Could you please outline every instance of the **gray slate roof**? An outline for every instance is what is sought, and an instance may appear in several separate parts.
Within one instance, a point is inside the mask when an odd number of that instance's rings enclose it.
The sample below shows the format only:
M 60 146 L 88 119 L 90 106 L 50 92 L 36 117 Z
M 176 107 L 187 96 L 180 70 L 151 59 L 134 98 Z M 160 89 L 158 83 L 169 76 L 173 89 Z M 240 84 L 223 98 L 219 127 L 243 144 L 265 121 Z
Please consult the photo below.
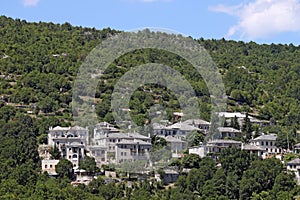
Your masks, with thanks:
M 229 144 L 242 144 L 242 142 L 234 140 L 230 140 L 220 139 L 215 139 L 217 140 L 212 140 L 206 143 L 209 144 L 224 144 L 222 143 Z
M 244 151 L 245 150 L 249 150 L 250 152 L 250 150 L 257 151 L 265 151 L 266 149 L 259 146 L 247 144 L 243 146 Z
M 258 137 L 253 139 L 253 141 L 255 141 L 268 140 L 275 141 L 277 137 L 277 135 L 275 134 L 269 134 L 265 135 L 262 135 Z
M 287 165 L 300 165 L 300 158 L 297 158 L 287 163 Z
M 226 132 L 235 133 L 239 133 L 240 131 L 231 127 L 218 127 L 218 130 L 221 132 Z

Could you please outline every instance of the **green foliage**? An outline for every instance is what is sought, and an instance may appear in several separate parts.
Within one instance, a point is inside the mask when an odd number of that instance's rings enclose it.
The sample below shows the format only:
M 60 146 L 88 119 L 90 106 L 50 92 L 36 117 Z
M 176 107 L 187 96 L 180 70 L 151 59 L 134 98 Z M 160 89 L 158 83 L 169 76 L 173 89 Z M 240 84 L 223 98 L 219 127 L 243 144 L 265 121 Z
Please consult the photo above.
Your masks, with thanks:
M 220 157 L 219 155 L 219 160 L 221 164 L 223 169 L 224 169 L 225 173 L 232 173 L 236 175 L 241 179 L 243 172 L 249 168 L 252 160 L 253 160 L 252 156 L 247 152 L 243 150 L 241 150 L 237 148 L 228 148 L 221 152 Z
M 72 179 L 73 177 L 73 164 L 68 160 L 64 158 L 59 161 L 59 162 L 56 166 L 55 170 L 57 171 L 55 172 L 59 174 L 59 177 L 63 178 L 67 178 Z
M 96 163 L 95 158 L 87 156 L 85 156 L 83 160 L 79 162 L 79 168 L 82 169 L 86 170 L 87 172 L 91 174 L 99 171 L 99 169 L 96 165 Z
M 212 178 L 213 179 L 207 180 L 203 188 L 203 197 L 205 197 L 205 199 L 218 199 L 222 196 L 225 197 L 226 191 L 226 177 L 223 170 L 222 169 L 218 169 Z
M 153 135 L 151 138 L 152 149 L 154 150 L 158 150 L 162 148 L 167 146 L 168 143 L 167 142 L 164 138 L 160 137 L 156 136 L 158 135 Z
M 242 127 L 242 131 L 244 135 L 243 140 L 246 142 L 248 142 L 251 138 L 253 130 L 252 126 L 252 122 L 251 124 L 248 113 L 246 113 L 246 117 L 244 119 L 244 123 Z
M 187 154 L 189 155 L 185 155 L 182 160 L 182 166 L 185 168 L 199 168 L 199 164 L 201 160 L 199 156 L 200 155 L 194 154 Z
M 0 134 L 1 138 L 0 149 L 0 199 L 169 199 L 291 199 L 300 192 L 291 175 L 283 171 L 280 161 L 273 159 L 261 160 L 255 159 L 245 152 L 235 149 L 229 149 L 222 152 L 217 160 L 221 165 L 216 168 L 216 162 L 208 157 L 200 159 L 197 155 L 189 155 L 175 162 L 175 166 L 191 168 L 189 174 L 181 174 L 173 189 L 164 190 L 162 185 L 154 182 L 133 183 L 132 188 L 127 188 L 125 183 L 107 183 L 100 177 L 87 186 L 81 185 L 74 187 L 69 184 L 73 176 L 72 163 L 63 158 L 55 168 L 61 177 L 57 179 L 49 178 L 47 174 L 40 174 L 40 161 L 37 150 L 37 143 L 46 143 L 46 132 L 50 126 L 71 126 L 71 112 L 72 88 L 78 69 L 88 53 L 104 39 L 119 32 L 109 29 L 97 30 L 93 28 L 74 27 L 68 23 L 61 24 L 45 23 L 29 23 L 23 20 L 9 18 L 0 16 L 0 74 L 6 77 L 0 79 Z M 273 126 L 259 127 L 252 126 L 247 116 L 242 129 L 246 141 L 250 140 L 252 131 L 276 132 L 278 135 L 276 145 L 284 149 L 292 148 L 299 140 L 296 130 L 300 128 L 300 94 L 299 90 L 300 70 L 299 71 L 300 46 L 279 44 L 259 45 L 253 42 L 248 43 L 223 40 L 206 40 L 202 38 L 197 40 L 211 55 L 222 74 L 228 97 L 228 111 L 246 112 L 261 119 L 270 120 Z M 167 65 L 178 71 L 191 85 L 195 91 L 199 105 L 200 117 L 210 121 L 211 103 L 208 88 L 202 78 L 192 66 L 183 59 L 169 52 L 147 49 L 141 49 L 122 56 L 115 60 L 104 73 L 97 87 L 95 102 L 98 102 L 95 109 L 99 118 L 114 123 L 110 106 L 110 100 L 115 84 L 123 75 L 134 67 L 142 64 L 155 62 Z M 173 111 L 180 111 L 179 99 L 186 104 L 190 102 L 183 91 L 178 98 L 169 88 L 156 84 L 146 84 L 134 91 L 129 104 L 133 120 L 139 125 L 151 124 L 150 109 L 155 105 L 160 105 L 165 111 L 165 119 L 173 120 Z M 154 161 L 170 159 L 168 144 L 163 139 L 153 138 L 153 148 L 157 150 Z M 91 173 L 97 171 L 94 160 L 87 157 L 79 166 Z M 192 145 L 196 145 L 203 140 L 200 134 L 196 134 Z M 229 124 L 235 128 L 240 129 L 236 117 Z M 59 152 L 53 148 L 53 158 L 59 158 Z M 77 101 L 82 101 L 83 96 L 76 96 Z M 27 116 L 26 111 L 32 111 Z M 131 169 L 132 165 L 126 165 Z
M 274 158 L 262 160 L 253 161 L 251 164 L 250 168 L 244 172 L 242 178 L 240 182 L 240 198 L 245 199 L 249 199 L 250 196 L 251 198 L 252 193 L 259 193 L 263 191 L 266 191 L 271 190 L 274 184 L 276 176 L 280 173 L 282 169 L 282 165 L 280 161 Z
M 50 149 L 49 154 L 50 152 L 51 158 L 52 159 L 57 159 L 57 160 L 61 158 L 61 152 L 60 152 L 58 147 L 55 145 L 54 146 L 54 147 Z
M 296 182 L 294 178 L 295 175 L 294 174 L 281 172 L 278 176 L 277 174 L 274 184 L 274 185 L 272 189 L 273 196 L 279 198 L 280 195 L 281 199 L 284 195 L 286 197 L 283 199 L 292 199 L 293 194 L 292 191 L 296 186 Z

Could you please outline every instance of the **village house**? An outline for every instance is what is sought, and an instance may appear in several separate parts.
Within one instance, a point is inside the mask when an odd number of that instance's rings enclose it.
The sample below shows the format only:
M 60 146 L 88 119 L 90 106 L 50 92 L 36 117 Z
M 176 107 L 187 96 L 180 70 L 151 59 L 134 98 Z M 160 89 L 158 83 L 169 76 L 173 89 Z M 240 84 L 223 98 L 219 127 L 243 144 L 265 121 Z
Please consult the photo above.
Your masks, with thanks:
M 287 170 L 293 172 L 294 172 L 295 176 L 297 180 L 297 183 L 300 184 L 300 158 L 297 158 L 289 162 L 287 162 Z
M 243 142 L 233 140 L 217 139 L 218 140 L 214 140 L 208 141 L 205 147 L 205 154 L 207 155 L 209 153 L 218 153 L 227 148 L 235 147 L 241 149 L 242 143 Z
M 187 120 L 183 122 L 182 123 L 190 125 L 198 128 L 202 132 L 205 134 L 207 133 L 210 127 L 211 123 L 207 121 L 200 119 L 190 119 L 188 120 Z
M 150 161 L 150 157 L 149 153 L 151 149 L 152 146 L 150 142 L 146 142 L 142 140 L 135 139 L 131 140 L 127 140 L 125 139 L 121 141 L 116 143 L 116 151 L 115 155 L 116 159 L 116 163 L 129 162 L 141 160 L 146 161 Z
M 240 149 L 242 148 L 242 142 L 228 139 L 214 139 L 216 140 L 211 140 L 206 143 L 207 144 L 202 143 L 198 146 L 190 147 L 188 148 L 189 154 L 195 154 L 202 158 L 210 154 L 220 153 L 221 152 L 225 149 L 234 147 Z
M 156 123 L 153 124 L 153 131 L 154 135 L 166 136 L 186 137 L 189 133 L 193 131 L 197 131 L 201 132 L 201 129 L 193 125 L 191 125 L 187 123 L 177 122 L 177 123 L 170 125 L 163 125 Z
M 57 176 L 58 174 L 56 172 L 56 165 L 58 164 L 59 160 L 53 160 L 47 159 L 43 159 L 42 162 L 42 172 L 46 172 L 51 176 Z
M 250 141 L 250 145 L 253 145 L 261 148 L 266 151 L 262 152 L 260 152 L 261 156 L 264 158 L 271 155 L 277 156 L 276 155 L 281 153 L 281 149 L 279 148 L 275 145 L 277 136 L 276 134 L 264 134 L 251 140 Z
M 294 153 L 300 153 L 300 143 L 298 143 L 294 145 Z
M 164 139 L 170 144 L 170 148 L 172 153 L 172 157 L 178 157 L 178 155 L 177 154 L 187 149 L 187 142 L 183 141 L 180 137 L 176 137 L 172 136 L 168 135 L 170 136 L 157 136 L 162 138 Z
M 221 112 L 217 113 L 219 117 L 224 117 L 226 121 L 230 123 L 230 120 L 234 118 L 237 118 L 237 120 L 241 128 L 243 124 L 244 124 L 246 116 L 246 114 L 245 113 L 235 112 Z M 252 116 L 247 115 L 250 121 L 251 124 L 257 124 L 261 126 L 264 126 L 269 124 L 270 122 L 266 120 L 260 120 Z
M 93 139 L 96 140 L 102 136 L 102 135 L 110 133 L 117 133 L 121 132 L 120 129 L 115 128 L 114 125 L 111 124 L 107 122 L 103 122 L 96 124 L 94 127 L 94 135 Z
M 89 132 L 88 128 L 84 128 L 79 126 L 69 127 L 62 127 L 58 126 L 53 128 L 51 127 L 49 128 L 48 135 L 48 146 L 53 147 L 51 148 L 57 147 L 61 153 L 61 157 L 67 159 L 72 162 L 74 168 L 77 168 L 79 164 L 79 161 L 84 158 L 84 150 L 89 141 Z
M 206 156 L 205 145 L 202 144 L 202 142 L 199 146 L 189 147 L 188 150 L 189 154 L 195 154 L 199 156 L 201 158 L 205 157 Z
M 249 154 L 254 154 L 258 156 L 259 157 L 260 157 L 264 156 L 266 152 L 266 148 L 262 147 L 263 146 L 259 146 L 252 144 L 246 144 L 242 146 L 242 149 L 247 151 L 251 153 Z
M 151 148 L 151 138 L 137 133 L 124 133 L 120 130 L 116 128 L 112 125 L 106 122 L 102 122 L 95 125 L 93 138 L 91 140 L 91 144 L 87 148 L 90 156 L 94 157 L 98 165 L 113 163 L 117 164 L 125 160 L 129 160 L 130 159 L 135 160 L 140 159 L 144 159 L 142 152 L 145 151 L 149 151 Z M 136 148 L 143 149 L 138 156 L 134 153 Z
M 237 137 L 237 135 L 241 133 L 240 131 L 231 127 L 218 127 L 218 130 L 220 134 L 220 139 L 233 139 Z

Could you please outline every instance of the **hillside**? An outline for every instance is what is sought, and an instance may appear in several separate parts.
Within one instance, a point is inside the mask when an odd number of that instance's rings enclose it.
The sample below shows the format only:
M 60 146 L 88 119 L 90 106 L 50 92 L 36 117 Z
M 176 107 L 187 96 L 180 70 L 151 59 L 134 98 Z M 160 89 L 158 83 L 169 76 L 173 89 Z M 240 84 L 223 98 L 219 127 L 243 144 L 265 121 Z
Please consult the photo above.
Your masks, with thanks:
M 73 124 L 71 105 L 73 84 L 79 68 L 89 52 L 105 39 L 120 32 L 109 28 L 101 30 L 91 28 L 75 27 L 68 23 L 61 24 L 45 23 L 30 23 L 1 16 L 0 23 L 0 168 L 4 170 L 0 174 L 0 199 L 7 199 L 200 199 L 250 199 L 251 196 L 256 199 L 267 197 L 272 198 L 287 199 L 294 195 L 300 194 L 300 188 L 293 182 L 292 175 L 284 173 L 282 162 L 276 159 L 261 160 L 239 149 L 230 148 L 220 154 L 218 167 L 211 157 L 199 158 L 191 154 L 180 160 L 176 160 L 170 165 L 180 168 L 193 168 L 188 175 L 183 173 L 173 187 L 167 190 L 160 182 L 150 182 L 132 183 L 132 187 L 128 188 L 125 182 L 118 184 L 113 183 L 106 184 L 101 177 L 92 181 L 88 186 L 83 185 L 71 186 L 69 177 L 62 175 L 58 179 L 49 178 L 47 174 L 41 174 L 41 161 L 37 150 L 38 144 L 47 143 L 46 132 L 50 126 L 68 126 Z M 257 126 L 252 127 L 256 133 L 273 132 L 278 134 L 277 145 L 281 148 L 287 147 L 286 138 L 289 138 L 289 146 L 299 142 L 297 131 L 300 123 L 300 47 L 292 45 L 260 45 L 253 42 L 248 43 L 222 40 L 208 40 L 201 38 L 196 40 L 209 52 L 223 77 L 228 98 L 227 111 L 246 112 L 258 118 L 271 121 L 270 126 L 261 127 Z M 204 81 L 186 61 L 168 52 L 144 49 L 121 56 L 110 65 L 101 78 L 97 87 L 95 109 L 100 121 L 114 122 L 110 108 L 111 96 L 116 82 L 127 72 L 135 66 L 154 61 L 169 65 L 184 75 L 194 89 L 199 101 L 201 118 L 210 120 L 211 104 L 210 95 Z M 140 87 L 133 93 L 129 107 L 133 119 L 138 125 L 149 124 L 150 108 L 157 103 L 166 110 L 166 118 L 173 121 L 173 111 L 180 111 L 178 98 L 171 90 L 157 84 L 147 84 Z M 87 98 L 80 95 L 81 99 Z

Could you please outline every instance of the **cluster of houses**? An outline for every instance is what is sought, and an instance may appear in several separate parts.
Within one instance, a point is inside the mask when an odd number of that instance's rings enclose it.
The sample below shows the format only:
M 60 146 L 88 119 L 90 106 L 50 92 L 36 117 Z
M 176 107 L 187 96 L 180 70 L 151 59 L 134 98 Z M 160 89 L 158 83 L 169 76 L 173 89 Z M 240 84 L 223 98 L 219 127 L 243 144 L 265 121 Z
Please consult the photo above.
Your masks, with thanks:
M 246 150 L 263 158 L 274 156 L 281 159 L 282 154 L 282 150 L 276 146 L 276 134 L 263 134 L 250 140 L 249 144 L 244 144 L 236 139 L 242 131 L 229 127 L 218 127 L 219 138 L 211 140 L 196 146 L 188 146 L 187 136 L 192 132 L 201 132 L 204 136 L 208 133 L 211 123 L 201 119 L 190 119 L 185 121 L 173 124 L 153 123 L 153 133 L 147 135 L 143 135 L 135 132 L 125 132 L 106 122 L 102 122 L 95 125 L 93 130 L 90 134 L 89 128 L 76 126 L 72 127 L 50 127 L 48 133 L 48 144 L 39 145 L 39 153 L 42 158 L 42 170 L 48 172 L 49 175 L 56 176 L 55 166 L 58 164 L 59 160 L 51 159 L 50 149 L 57 147 L 62 157 L 68 159 L 73 165 L 75 172 L 80 179 L 81 183 L 89 183 L 90 177 L 84 175 L 84 170 L 79 170 L 79 162 L 87 155 L 95 158 L 98 166 L 112 164 L 121 164 L 125 162 L 140 161 L 145 161 L 150 167 L 152 165 L 150 157 L 152 148 L 151 135 L 155 135 L 166 140 L 170 146 L 171 155 L 176 158 L 183 156 L 183 152 L 187 151 L 191 154 L 196 154 L 202 157 L 209 155 L 214 155 L 229 147 L 235 147 Z M 286 164 L 288 169 L 295 172 L 297 177 L 300 178 L 300 159 L 296 159 Z M 226 119 L 234 117 L 238 119 L 241 126 L 246 115 L 239 113 L 219 113 Z M 250 117 L 250 123 L 265 123 L 254 118 Z

